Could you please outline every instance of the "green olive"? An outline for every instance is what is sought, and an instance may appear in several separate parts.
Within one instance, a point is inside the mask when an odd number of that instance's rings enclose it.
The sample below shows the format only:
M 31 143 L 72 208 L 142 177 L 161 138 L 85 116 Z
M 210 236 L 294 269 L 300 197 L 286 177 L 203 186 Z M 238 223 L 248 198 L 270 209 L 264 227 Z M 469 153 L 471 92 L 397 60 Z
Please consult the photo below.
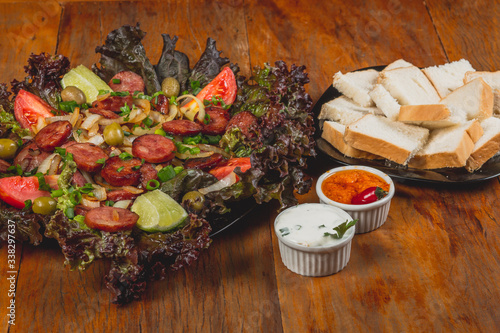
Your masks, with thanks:
M 124 137 L 124 133 L 122 129 L 118 123 L 113 123 L 108 125 L 104 128 L 104 129 L 103 133 L 105 142 L 109 145 L 112 146 L 119 146 L 123 144 Z
M 199 212 L 203 209 L 205 200 L 205 198 L 203 194 L 197 191 L 192 191 L 188 192 L 183 196 L 182 201 L 183 206 L 195 212 Z
M 82 105 L 80 104 L 86 103 L 86 97 L 82 90 L 74 86 L 67 86 L 66 88 L 61 91 L 61 99 L 64 101 L 75 101 L 76 103 Z
M 176 79 L 172 77 L 168 77 L 163 80 L 163 81 L 161 85 L 161 88 L 167 97 L 178 96 L 180 91 L 180 85 L 177 79 Z
M 53 214 L 56 210 L 57 201 L 51 197 L 39 197 L 33 200 L 32 207 L 33 212 L 38 214 L 47 215 Z
M 17 151 L 18 147 L 17 143 L 10 139 L 2 138 L 4 139 L 0 139 L 0 158 L 5 160 L 14 158 Z

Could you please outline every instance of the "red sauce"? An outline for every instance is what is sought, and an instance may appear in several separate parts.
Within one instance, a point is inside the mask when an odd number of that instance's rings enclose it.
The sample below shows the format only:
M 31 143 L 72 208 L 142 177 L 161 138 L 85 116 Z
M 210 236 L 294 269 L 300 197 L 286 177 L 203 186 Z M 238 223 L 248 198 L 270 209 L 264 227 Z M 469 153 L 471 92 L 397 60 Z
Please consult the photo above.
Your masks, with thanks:
M 385 191 L 389 191 L 390 185 L 380 177 L 367 171 L 361 170 L 345 170 L 333 174 L 325 179 L 322 184 L 321 189 L 325 196 L 334 201 L 346 204 L 351 204 L 352 198 L 369 187 L 380 187 Z

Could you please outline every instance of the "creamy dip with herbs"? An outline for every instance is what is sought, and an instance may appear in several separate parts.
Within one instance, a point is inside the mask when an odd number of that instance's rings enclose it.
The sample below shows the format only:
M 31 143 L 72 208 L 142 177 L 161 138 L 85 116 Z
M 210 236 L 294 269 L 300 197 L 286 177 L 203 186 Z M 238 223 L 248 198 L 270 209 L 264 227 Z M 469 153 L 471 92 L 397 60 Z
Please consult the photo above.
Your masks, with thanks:
M 352 219 L 346 212 L 335 207 L 324 204 L 303 204 L 288 209 L 279 214 L 275 226 L 275 231 L 285 239 L 304 246 L 312 247 L 331 246 L 342 242 L 353 233 L 356 231 L 354 225 L 345 231 L 346 226 L 342 227 L 343 223 L 352 221 Z M 338 233 L 334 228 L 339 227 L 346 233 L 339 239 Z

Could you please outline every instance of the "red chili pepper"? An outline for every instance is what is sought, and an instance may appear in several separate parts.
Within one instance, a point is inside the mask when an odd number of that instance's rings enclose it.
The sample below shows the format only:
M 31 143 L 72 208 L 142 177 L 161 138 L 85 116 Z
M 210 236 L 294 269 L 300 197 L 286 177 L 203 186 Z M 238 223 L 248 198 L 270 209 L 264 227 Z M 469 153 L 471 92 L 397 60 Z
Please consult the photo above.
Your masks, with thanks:
M 352 204 L 358 205 L 371 203 L 381 199 L 386 196 L 388 192 L 379 187 L 369 187 L 352 198 L 351 203 Z

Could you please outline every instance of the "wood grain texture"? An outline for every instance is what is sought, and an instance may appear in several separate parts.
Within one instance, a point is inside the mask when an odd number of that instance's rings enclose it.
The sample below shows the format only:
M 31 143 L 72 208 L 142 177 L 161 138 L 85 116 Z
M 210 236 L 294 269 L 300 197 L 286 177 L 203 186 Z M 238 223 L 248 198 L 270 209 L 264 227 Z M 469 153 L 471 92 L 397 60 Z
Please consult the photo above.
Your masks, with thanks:
M 25 75 L 23 68 L 31 52 L 36 53 L 45 52 L 54 53 L 56 48 L 61 7 L 57 2 L 47 1 L 49 2 L 26 2 L 22 7 L 14 3 L 0 4 L 0 26 L 3 32 L 0 42 L 0 49 L 2 49 L 0 60 L 0 72 L 2 76 L 1 82 L 9 82 L 16 77 L 20 81 Z
M 9 327 L 3 316 L 0 329 L 6 332 L 123 332 L 191 332 L 337 332 L 494 332 L 500 330 L 500 288 L 497 281 L 500 271 L 500 183 L 498 178 L 476 185 L 442 186 L 398 181 L 388 220 L 379 230 L 354 237 L 350 262 L 342 272 L 329 277 L 309 278 L 294 274 L 282 264 L 273 224 L 279 206 L 275 203 L 263 206 L 215 238 L 211 246 L 192 266 L 170 274 L 164 280 L 150 283 L 143 299 L 121 307 L 111 304 L 103 279 L 110 265 L 106 262 L 96 262 L 85 272 L 73 272 L 63 265 L 64 258 L 53 239 L 38 247 L 25 245 L 19 257 L 20 272 L 17 283 L 17 325 Z M 388 63 L 401 57 L 423 67 L 467 57 L 478 70 L 500 69 L 497 40 L 498 6 L 478 0 L 467 5 L 435 0 L 423 2 L 394 0 L 384 1 L 329 1 L 316 5 L 303 1 L 263 0 L 257 1 L 227 0 L 214 2 L 200 1 L 47 1 L 45 11 L 40 3 L 0 0 L 0 26 L 8 38 L 0 39 L 0 72 L 6 82 L 23 76 L 23 67 L 30 52 L 57 52 L 69 57 L 73 66 L 83 64 L 89 67 L 100 58 L 93 49 L 103 43 L 107 33 L 123 25 L 140 23 L 146 34 L 144 45 L 152 63 L 159 61 L 162 45 L 161 32 L 179 36 L 177 49 L 186 53 L 193 64 L 203 51 L 208 37 L 215 38 L 218 48 L 247 74 L 252 66 L 281 59 L 290 64 L 306 65 L 311 81 L 307 88 L 315 101 L 328 86 L 335 72 Z M 334 165 L 319 158 L 310 162 L 309 172 L 315 179 Z M 0 306 L 5 310 L 7 282 L 3 279 L 0 283 Z M 300 202 L 317 202 L 318 198 L 314 189 L 299 198 Z M 5 245 L 0 250 L 0 271 L 6 272 L 6 249 Z M 38 17 L 39 27 L 32 32 L 23 23 Z M 47 21 L 40 18 L 40 11 L 46 14 Z M 12 35 L 17 46 L 9 46 Z
M 437 1 L 432 0 L 426 1 L 429 12 L 433 19 L 437 31 L 439 35 L 447 55 L 450 61 L 460 60 L 462 58 L 469 60 L 474 68 L 478 70 L 495 71 L 500 69 L 500 45 L 497 43 L 500 38 L 500 32 L 498 28 L 500 21 L 500 3 L 497 1 L 485 1 L 481 0 L 465 1 Z
M 387 1 L 327 1 L 317 6 L 305 1 L 262 1 L 248 2 L 247 16 L 249 40 L 253 66 L 266 62 L 273 62 L 279 59 L 286 61 L 289 65 L 293 63 L 306 65 L 311 80 L 309 91 L 316 101 L 331 83 L 333 74 L 339 71 L 345 72 L 370 66 L 387 64 L 400 58 L 404 58 L 418 66 L 426 66 L 446 61 L 445 55 L 440 46 L 439 40 L 425 7 L 422 2 L 393 0 Z

